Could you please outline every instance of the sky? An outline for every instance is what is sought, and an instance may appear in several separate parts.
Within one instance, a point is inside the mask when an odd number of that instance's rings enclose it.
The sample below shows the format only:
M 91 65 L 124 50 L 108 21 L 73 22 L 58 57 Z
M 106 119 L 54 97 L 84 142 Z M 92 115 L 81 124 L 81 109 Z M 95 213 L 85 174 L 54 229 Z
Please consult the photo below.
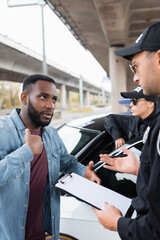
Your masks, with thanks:
M 105 81 L 106 73 L 90 52 L 85 50 L 56 15 L 54 13 L 49 7 L 48 5 L 45 5 L 44 10 L 45 42 L 46 58 L 51 60 L 63 67 L 68 71 L 76 74 L 77 75 L 82 75 L 85 79 L 91 83 L 100 87 L 104 86 L 104 82 L 106 82 L 105 86 L 110 92 L 110 85 L 109 81 Z M 42 36 L 41 13 L 41 8 L 39 5 L 19 7 L 7 7 L 7 0 L 0 0 L 0 33 L 31 49 L 38 53 L 42 53 Z

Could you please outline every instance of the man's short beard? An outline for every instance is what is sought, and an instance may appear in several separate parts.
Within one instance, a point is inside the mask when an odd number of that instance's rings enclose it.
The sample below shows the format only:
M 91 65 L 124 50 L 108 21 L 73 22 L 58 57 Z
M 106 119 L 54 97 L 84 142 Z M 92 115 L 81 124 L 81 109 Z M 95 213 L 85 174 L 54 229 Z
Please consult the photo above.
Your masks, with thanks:
M 45 122 L 41 121 L 40 117 L 43 112 L 38 112 L 33 106 L 30 100 L 30 99 L 29 97 L 28 110 L 28 115 L 32 123 L 36 125 L 36 127 L 41 127 L 48 126 L 50 123 L 52 118 L 47 122 Z

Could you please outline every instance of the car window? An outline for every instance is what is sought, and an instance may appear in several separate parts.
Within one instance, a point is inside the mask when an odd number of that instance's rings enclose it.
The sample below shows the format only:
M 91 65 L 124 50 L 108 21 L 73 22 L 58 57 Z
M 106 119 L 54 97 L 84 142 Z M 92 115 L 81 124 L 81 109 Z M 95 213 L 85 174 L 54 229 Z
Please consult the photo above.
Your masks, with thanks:
M 100 132 L 95 130 L 85 129 L 81 128 L 81 129 L 69 126 L 65 125 L 67 126 L 63 126 L 60 130 L 59 128 L 58 133 L 62 139 L 65 144 L 65 145 L 67 149 L 70 154 L 75 155 L 88 143 L 97 136 Z

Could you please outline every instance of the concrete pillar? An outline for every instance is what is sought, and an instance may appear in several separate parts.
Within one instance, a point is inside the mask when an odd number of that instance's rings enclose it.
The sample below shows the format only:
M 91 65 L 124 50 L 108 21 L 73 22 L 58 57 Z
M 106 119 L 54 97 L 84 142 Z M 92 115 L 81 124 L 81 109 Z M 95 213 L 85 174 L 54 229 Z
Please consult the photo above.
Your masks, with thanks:
M 60 90 L 60 102 L 61 108 L 66 109 L 67 107 L 67 101 L 66 86 L 63 84 L 62 83 Z
M 83 109 L 83 81 L 82 76 L 80 76 L 79 83 L 79 97 L 80 109 Z
M 93 96 L 94 96 L 94 104 L 97 103 L 98 97 L 95 93 Z
M 100 93 L 98 93 L 98 104 L 103 103 L 103 100 Z
M 90 104 L 90 92 L 89 91 L 85 91 L 84 94 L 84 102 L 85 106 L 89 106 Z
M 68 108 L 69 106 L 69 91 L 66 90 L 66 104 Z
M 122 112 L 122 111 L 126 110 L 125 107 L 124 107 L 118 103 L 118 102 L 121 97 L 120 92 L 125 91 L 127 91 L 127 84 L 126 73 L 126 69 L 127 61 L 122 58 L 123 57 L 118 57 L 114 54 L 114 50 L 118 49 L 116 48 L 118 47 L 110 47 L 109 52 L 109 68 L 111 83 L 111 99 L 112 111 L 116 113 Z

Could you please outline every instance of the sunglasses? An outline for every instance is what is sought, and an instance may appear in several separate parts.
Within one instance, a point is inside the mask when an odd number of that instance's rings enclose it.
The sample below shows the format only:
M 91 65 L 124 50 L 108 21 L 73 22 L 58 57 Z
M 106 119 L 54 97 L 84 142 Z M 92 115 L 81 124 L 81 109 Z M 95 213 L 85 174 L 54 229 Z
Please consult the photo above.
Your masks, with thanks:
M 130 103 L 133 103 L 133 105 L 136 105 L 138 101 L 145 101 L 145 99 L 141 99 L 131 98 L 130 101 Z
M 134 74 L 137 74 L 137 66 L 134 62 L 133 64 L 129 64 L 129 66 L 131 70 Z

